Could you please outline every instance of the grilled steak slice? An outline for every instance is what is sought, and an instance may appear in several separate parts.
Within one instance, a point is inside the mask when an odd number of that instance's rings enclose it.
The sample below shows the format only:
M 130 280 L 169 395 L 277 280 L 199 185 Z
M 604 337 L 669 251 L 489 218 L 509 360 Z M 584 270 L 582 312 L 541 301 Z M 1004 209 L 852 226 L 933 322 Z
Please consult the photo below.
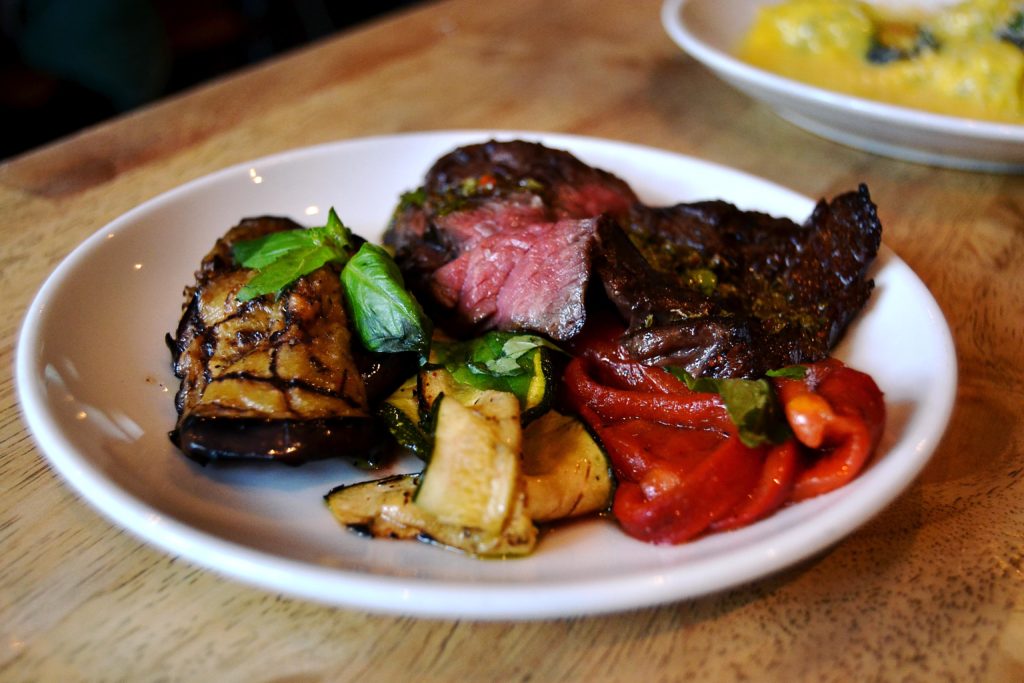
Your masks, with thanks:
M 754 212 L 746 212 L 719 200 L 658 209 L 635 204 L 627 224 L 634 249 L 621 240 L 604 240 L 596 266 L 610 299 L 630 324 L 624 343 L 633 355 L 647 363 L 680 365 L 696 376 L 733 377 L 762 375 L 768 369 L 824 358 L 866 302 L 874 285 L 867 275 L 880 244 L 881 226 L 865 185 L 857 190 L 818 204 L 803 225 Z
M 583 320 L 582 299 L 589 276 L 589 257 L 593 225 L 565 219 L 592 219 L 604 213 L 625 216 L 637 197 L 622 179 L 586 165 L 567 152 L 524 141 L 490 142 L 458 148 L 438 160 L 427 173 L 422 188 L 403 197 L 383 241 L 395 249 L 395 258 L 410 286 L 441 326 L 460 335 L 506 325 L 563 339 L 576 333 Z M 529 252 L 530 269 L 540 285 L 526 293 L 530 301 L 521 301 L 508 294 L 497 297 L 496 292 L 504 289 L 506 275 L 513 285 L 528 268 L 514 262 Z M 545 320 L 543 310 L 566 318 Z M 486 250 L 463 261 L 460 256 Z M 564 316 L 566 303 L 576 312 Z M 539 258 L 543 250 L 550 250 L 548 259 Z M 587 272 L 581 273 L 577 265 L 583 264 Z
M 584 299 L 591 272 L 590 261 L 591 247 L 599 219 L 564 219 L 553 223 L 538 223 L 509 228 L 480 241 L 477 245 L 435 271 L 430 281 L 430 292 L 435 302 L 450 309 L 460 321 L 461 331 L 471 334 L 484 329 L 525 330 L 542 333 L 559 340 L 568 340 L 580 331 L 585 320 Z
M 440 158 L 429 171 L 424 182 L 428 198 L 440 198 L 443 205 L 451 200 L 474 195 L 513 196 L 523 194 L 536 198 L 552 217 L 592 217 L 605 212 L 616 214 L 626 211 L 637 199 L 631 188 L 622 180 L 612 174 L 585 164 L 568 152 L 547 147 L 538 143 L 517 140 L 505 142 L 491 141 L 459 148 Z M 486 177 L 493 180 L 494 190 L 487 190 L 480 181 Z
M 179 418 L 171 439 L 190 457 L 201 462 L 224 458 L 258 458 L 296 464 L 313 459 L 340 455 L 372 461 L 388 434 L 370 414 L 367 387 L 352 352 L 351 336 L 338 271 L 329 265 L 297 281 L 276 299 L 272 294 L 241 303 L 234 296 L 252 278 L 253 272 L 236 266 L 231 254 L 231 244 L 283 230 L 302 227 L 288 219 L 264 217 L 244 220 L 221 238 L 203 260 L 194 285 L 185 289 L 185 309 L 173 340 L 168 336 L 175 373 L 182 381 L 175 400 Z M 366 353 L 359 354 L 369 375 L 373 375 L 374 359 Z

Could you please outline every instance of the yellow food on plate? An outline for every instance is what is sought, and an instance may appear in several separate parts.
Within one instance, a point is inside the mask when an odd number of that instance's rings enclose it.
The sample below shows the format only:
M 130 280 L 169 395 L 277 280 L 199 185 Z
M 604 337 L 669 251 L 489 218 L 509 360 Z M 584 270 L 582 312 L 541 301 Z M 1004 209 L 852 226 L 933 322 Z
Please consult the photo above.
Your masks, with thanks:
M 919 9 L 895 13 L 894 6 L 853 0 L 790 0 L 762 8 L 739 48 L 739 56 L 751 64 L 806 83 L 862 97 L 947 115 L 1017 123 L 1024 123 L 1024 3 L 1020 0 L 971 0 L 929 11 Z

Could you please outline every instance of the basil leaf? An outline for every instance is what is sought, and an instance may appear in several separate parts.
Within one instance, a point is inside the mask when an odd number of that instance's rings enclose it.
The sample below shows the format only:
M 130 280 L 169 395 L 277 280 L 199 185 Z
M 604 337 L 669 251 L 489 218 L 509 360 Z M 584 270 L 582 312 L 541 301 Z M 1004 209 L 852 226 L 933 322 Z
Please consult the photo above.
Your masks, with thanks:
M 337 258 L 337 251 L 327 246 L 315 246 L 310 249 L 298 249 L 288 252 L 262 269 L 237 293 L 236 298 L 242 302 L 267 294 L 278 293 L 288 285 L 301 277 L 314 271 Z
M 309 230 L 289 230 L 270 234 L 259 238 L 239 242 L 233 245 L 232 250 L 234 260 L 244 268 L 260 269 L 287 255 L 299 250 L 314 249 L 318 245 Z
M 533 335 L 501 331 L 491 331 L 473 339 L 465 341 L 437 341 L 434 347 L 434 361 L 445 366 L 450 372 L 461 366 L 473 367 L 477 373 L 495 376 L 529 374 L 533 372 L 533 362 L 525 356 L 537 348 L 543 347 L 562 352 L 557 346 L 543 338 Z
M 273 293 L 277 294 L 292 282 L 314 271 L 330 262 L 345 262 L 353 251 L 353 234 L 342 222 L 332 206 L 328 212 L 327 223 L 323 226 L 277 232 L 255 239 L 238 242 L 232 246 L 233 257 L 240 266 L 257 270 L 257 274 L 237 293 L 236 298 L 244 302 L 263 295 Z
M 790 431 L 784 417 L 776 395 L 769 381 L 763 379 L 757 380 L 745 380 L 731 379 L 720 381 L 719 391 L 731 420 L 737 425 L 741 441 L 747 446 L 754 447 L 765 444 L 781 443 L 789 437 Z
M 708 378 L 696 378 L 684 369 L 670 366 L 665 369 L 685 383 L 690 390 L 703 393 L 719 393 L 718 384 L 719 380 Z
M 805 379 L 807 372 L 807 367 L 802 365 L 794 365 L 776 369 L 770 370 L 765 373 L 767 377 L 774 377 L 792 379 Z
M 324 227 L 311 229 L 319 240 L 320 238 L 323 243 L 334 248 L 340 252 L 345 252 L 349 257 L 355 249 L 353 242 L 353 235 L 350 229 L 341 221 L 333 207 L 329 209 L 327 222 Z
M 454 342 L 434 341 L 432 360 L 446 368 L 457 381 L 481 389 L 491 389 L 515 394 L 521 401 L 525 401 L 536 370 L 534 355 L 541 347 L 561 351 L 556 345 L 538 336 L 511 332 L 491 331 L 479 337 L 466 341 Z
M 500 376 L 504 375 L 521 374 L 525 370 L 530 375 L 533 371 L 533 363 L 530 359 L 525 365 L 520 359 L 533 350 L 544 347 L 559 351 L 558 347 L 545 339 L 532 335 L 515 335 L 507 338 L 501 346 L 500 353 L 495 357 L 484 362 L 485 369 L 491 374 Z M 499 332 L 496 338 L 500 339 L 504 336 Z
M 695 378 L 682 368 L 668 367 L 669 372 L 684 382 L 691 390 L 704 393 L 715 393 L 721 396 L 731 421 L 737 426 L 740 439 L 746 446 L 755 447 L 762 445 L 782 443 L 790 437 L 791 432 L 773 387 L 768 380 Z M 800 372 L 801 378 L 806 369 L 801 366 L 791 366 L 800 370 L 783 369 L 772 372 Z M 789 374 L 775 376 L 794 376 Z
M 1023 50 L 1024 50 L 1024 10 L 1018 10 L 1008 21 L 1006 25 L 997 32 L 997 37 L 1001 40 L 1008 42 Z
M 365 347 L 371 351 L 392 352 L 416 351 L 425 356 L 430 348 L 431 324 L 417 301 L 406 289 L 399 269 L 385 249 L 365 242 L 342 270 L 341 276 L 354 325 Z
M 400 196 L 399 204 L 396 210 L 396 214 L 410 208 L 419 208 L 425 205 L 427 198 L 427 193 L 425 187 L 421 187 L 414 190 L 403 192 Z

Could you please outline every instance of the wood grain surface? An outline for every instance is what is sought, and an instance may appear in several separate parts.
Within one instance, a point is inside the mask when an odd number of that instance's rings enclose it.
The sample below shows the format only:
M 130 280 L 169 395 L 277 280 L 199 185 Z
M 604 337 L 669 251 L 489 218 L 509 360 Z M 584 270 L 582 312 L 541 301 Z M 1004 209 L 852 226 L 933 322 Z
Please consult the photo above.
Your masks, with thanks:
M 427 4 L 154 105 L 0 165 L 0 538 L 0 681 L 225 681 L 309 683 L 323 681 L 546 681 L 795 680 L 1024 681 L 1024 178 L 938 169 L 876 157 L 808 135 L 717 80 L 673 45 L 660 27 L 658 1 L 598 0 L 492 2 L 454 1 Z M 648 144 L 732 166 L 817 198 L 868 182 L 885 226 L 885 240 L 923 279 L 942 307 L 955 337 L 960 374 L 956 407 L 944 440 L 918 481 L 871 522 L 826 552 L 764 580 L 709 597 L 611 616 L 518 623 L 478 623 L 375 616 L 282 597 L 230 581 L 141 543 L 104 520 L 51 471 L 22 422 L 13 377 L 15 343 L 27 305 L 50 271 L 82 240 L 125 211 L 179 184 L 231 164 L 289 148 L 357 136 L 448 128 L 501 128 L 569 132 Z

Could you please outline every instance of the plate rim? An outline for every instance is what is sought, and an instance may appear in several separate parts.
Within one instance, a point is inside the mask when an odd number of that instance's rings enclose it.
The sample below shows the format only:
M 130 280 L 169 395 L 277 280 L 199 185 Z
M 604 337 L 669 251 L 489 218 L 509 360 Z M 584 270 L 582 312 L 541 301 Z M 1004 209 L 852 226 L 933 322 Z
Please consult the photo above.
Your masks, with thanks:
M 198 177 L 148 199 L 108 223 L 77 245 L 46 278 L 26 312 L 17 340 L 15 380 L 19 403 L 30 433 L 44 458 L 70 487 L 113 526 L 131 532 L 137 540 L 244 583 L 324 604 L 374 612 L 430 618 L 511 619 L 544 619 L 614 612 L 694 598 L 761 580 L 836 543 L 890 504 L 913 480 L 929 460 L 948 425 L 956 395 L 956 360 L 951 333 L 936 301 L 913 271 L 887 247 L 882 248 L 887 264 L 906 269 L 927 296 L 925 302 L 945 333 L 942 344 L 947 356 L 951 385 L 938 409 L 940 430 L 918 447 L 925 450 L 902 471 L 899 479 L 874 496 L 886 502 L 866 508 L 862 503 L 843 517 L 842 531 L 825 534 L 809 545 L 804 537 L 793 552 L 779 552 L 780 541 L 798 542 L 795 534 L 780 532 L 743 548 L 744 555 L 758 555 L 766 568 L 753 573 L 724 564 L 715 580 L 698 587 L 674 564 L 657 573 L 647 567 L 621 575 L 592 577 L 586 580 L 526 582 L 488 581 L 472 586 L 463 581 L 417 578 L 411 588 L 409 578 L 318 565 L 259 550 L 169 518 L 103 475 L 75 450 L 47 410 L 35 366 L 43 308 L 51 296 L 105 234 L 130 226 L 135 217 L 194 188 L 249 167 L 288 161 L 350 145 L 421 136 L 480 138 L 527 137 L 555 145 L 581 143 L 651 151 L 760 182 L 812 204 L 812 200 L 773 182 L 723 165 L 665 149 L 605 138 L 535 131 L 466 129 L 399 133 L 352 138 L 295 148 L 229 166 Z M 321 582 L 348 588 L 324 595 Z M 597 586 L 606 590 L 599 604 L 589 599 Z M 294 583 L 294 575 L 311 575 L 316 581 Z M 544 601 L 520 601 L 521 596 L 543 594 Z

